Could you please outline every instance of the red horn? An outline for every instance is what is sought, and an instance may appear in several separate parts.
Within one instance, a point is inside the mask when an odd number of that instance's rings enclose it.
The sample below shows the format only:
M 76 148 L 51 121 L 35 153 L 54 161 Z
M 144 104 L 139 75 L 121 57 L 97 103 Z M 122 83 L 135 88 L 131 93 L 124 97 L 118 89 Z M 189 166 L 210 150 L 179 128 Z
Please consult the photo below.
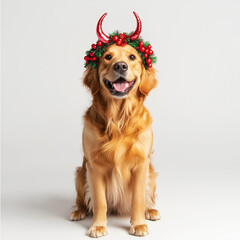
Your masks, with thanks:
M 108 13 L 104 13 L 99 20 L 97 24 L 97 28 L 96 29 L 97 35 L 100 41 L 102 41 L 104 43 L 108 43 L 110 42 L 110 38 L 103 32 L 102 28 L 102 24 L 103 20 L 107 14 Z
M 134 16 L 135 15 L 137 22 L 137 26 L 135 32 L 130 35 L 129 38 L 133 41 L 135 41 L 140 35 L 142 27 L 142 25 L 141 21 L 139 17 L 136 13 L 137 12 L 133 12 Z

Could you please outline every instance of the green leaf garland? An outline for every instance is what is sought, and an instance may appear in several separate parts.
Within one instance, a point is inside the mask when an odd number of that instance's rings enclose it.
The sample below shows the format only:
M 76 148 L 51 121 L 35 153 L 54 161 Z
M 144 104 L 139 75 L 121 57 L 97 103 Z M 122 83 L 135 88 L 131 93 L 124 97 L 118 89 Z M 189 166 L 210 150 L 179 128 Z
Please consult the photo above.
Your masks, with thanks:
M 106 44 L 102 43 L 102 45 L 100 46 L 93 44 L 96 47 L 89 49 L 91 50 L 86 51 L 86 56 L 84 57 L 85 61 L 85 67 L 92 68 L 90 67 L 96 68 L 100 57 L 103 55 L 106 50 L 107 47 L 113 44 L 116 44 L 120 46 L 124 46 L 124 45 L 128 44 L 137 50 L 141 58 L 146 69 L 152 67 L 152 64 L 156 63 L 157 59 L 151 48 L 151 44 L 147 41 L 145 43 L 141 37 L 137 38 L 134 42 L 129 37 L 132 33 L 127 34 L 125 33 L 119 33 L 119 31 L 116 31 L 110 34 L 109 33 L 110 41 L 110 42 Z M 121 42 L 115 41 L 113 39 L 114 36 L 116 39 L 116 35 L 119 41 L 121 38 Z M 145 56 L 146 52 L 145 52 L 148 49 L 147 59 Z M 141 50 L 140 44 L 143 48 Z M 119 37 L 119 35 L 121 36 L 123 37 Z M 149 62 L 151 63 L 147 63 L 147 61 Z M 92 56 L 90 54 L 91 52 Z

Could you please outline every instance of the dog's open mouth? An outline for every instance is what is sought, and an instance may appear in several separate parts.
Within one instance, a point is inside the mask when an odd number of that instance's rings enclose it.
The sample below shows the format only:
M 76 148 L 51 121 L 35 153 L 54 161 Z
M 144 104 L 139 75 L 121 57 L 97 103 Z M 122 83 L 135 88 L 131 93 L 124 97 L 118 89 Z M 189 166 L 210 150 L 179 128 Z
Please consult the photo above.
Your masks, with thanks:
M 136 81 L 136 80 L 129 82 L 124 78 L 121 77 L 119 78 L 113 82 L 111 82 L 105 79 L 104 82 L 105 85 L 112 94 L 118 96 L 123 96 L 127 94 L 133 87 Z

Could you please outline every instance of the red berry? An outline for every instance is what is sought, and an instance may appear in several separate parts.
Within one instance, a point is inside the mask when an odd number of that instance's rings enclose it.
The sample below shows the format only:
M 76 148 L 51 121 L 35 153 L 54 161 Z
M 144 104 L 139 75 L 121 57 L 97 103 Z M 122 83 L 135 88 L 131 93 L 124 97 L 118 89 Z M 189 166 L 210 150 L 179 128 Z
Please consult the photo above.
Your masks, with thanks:
M 94 61 L 96 61 L 97 60 L 96 56 L 93 56 L 92 59 Z
M 149 59 L 146 59 L 146 63 L 149 64 L 152 62 L 151 59 L 147 58 Z
M 94 49 L 96 49 L 96 45 L 94 44 L 93 44 L 90 46 Z
M 97 45 L 100 46 L 102 46 L 103 43 L 99 40 L 98 42 L 97 40 Z
M 137 45 L 136 50 L 139 50 L 139 46 L 138 47 Z
M 116 42 L 117 45 L 121 45 L 122 43 L 122 39 L 118 39 Z
M 144 46 L 144 42 L 142 40 L 140 43 L 139 41 L 139 46 L 142 47 Z
M 150 49 L 148 54 L 151 55 L 153 54 L 153 51 Z
M 140 51 L 143 52 L 145 51 L 145 47 L 140 47 Z
M 145 52 L 147 55 L 149 53 L 149 49 L 146 49 Z
M 93 61 L 92 57 L 88 60 Z
M 148 63 L 148 67 L 151 68 L 152 66 L 151 62 L 149 65 Z
M 89 59 L 88 55 L 87 57 L 86 55 L 84 58 L 85 61 L 88 61 Z
M 153 48 L 152 47 L 150 44 L 146 47 L 149 49 Z
M 112 38 L 113 41 L 117 41 L 118 40 L 118 36 L 116 35 L 115 34 Z
M 90 53 L 91 58 L 94 54 L 93 52 L 90 52 Z
M 125 36 L 122 34 L 123 33 L 119 34 L 119 38 L 123 38 Z
M 146 58 L 148 58 L 148 54 L 145 53 L 144 56 Z

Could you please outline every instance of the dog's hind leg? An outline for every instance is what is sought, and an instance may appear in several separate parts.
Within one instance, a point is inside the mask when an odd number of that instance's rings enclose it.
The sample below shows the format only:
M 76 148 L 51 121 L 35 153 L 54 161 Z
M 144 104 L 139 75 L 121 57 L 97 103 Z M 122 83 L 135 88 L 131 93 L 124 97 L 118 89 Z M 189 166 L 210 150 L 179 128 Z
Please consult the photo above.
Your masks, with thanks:
M 75 184 L 77 193 L 76 204 L 77 210 L 73 211 L 71 215 L 70 220 L 75 221 L 81 220 L 85 218 L 87 213 L 87 208 L 84 201 L 85 195 L 86 174 L 86 165 L 85 167 L 86 162 L 85 158 L 84 158 L 82 167 L 78 167 L 76 171 L 76 175 Z

